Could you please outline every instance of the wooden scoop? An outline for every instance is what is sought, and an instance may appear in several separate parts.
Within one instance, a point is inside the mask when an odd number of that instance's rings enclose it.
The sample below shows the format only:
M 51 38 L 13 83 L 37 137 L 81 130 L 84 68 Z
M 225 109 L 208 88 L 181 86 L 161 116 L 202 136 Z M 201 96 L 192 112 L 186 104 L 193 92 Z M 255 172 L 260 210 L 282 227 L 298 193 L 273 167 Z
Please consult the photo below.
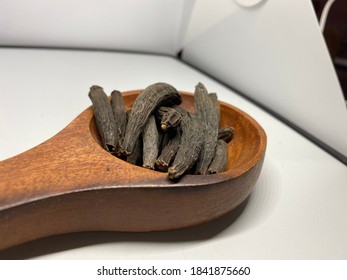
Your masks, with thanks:
M 47 141 L 19 155 L 0 162 L 0 249 L 4 249 L 15 245 L 39 238 L 63 233 L 87 231 L 117 231 L 138 232 L 168 230 L 196 225 L 219 217 L 237 206 L 248 197 L 259 175 L 264 157 L 266 145 L 266 136 L 263 130 L 255 120 L 237 108 L 221 102 L 221 125 L 235 127 L 235 135 L 229 146 L 229 161 L 227 171 L 219 174 L 207 175 L 186 175 L 178 182 L 174 183 L 168 180 L 167 174 L 132 165 L 111 155 L 100 146 L 100 138 L 96 128 L 91 106 L 83 112 L 63 130 Z M 181 93 L 183 101 L 182 106 L 188 110 L 193 110 L 194 106 L 193 94 Z M 132 91 L 124 94 L 124 101 L 129 109 L 140 91 Z

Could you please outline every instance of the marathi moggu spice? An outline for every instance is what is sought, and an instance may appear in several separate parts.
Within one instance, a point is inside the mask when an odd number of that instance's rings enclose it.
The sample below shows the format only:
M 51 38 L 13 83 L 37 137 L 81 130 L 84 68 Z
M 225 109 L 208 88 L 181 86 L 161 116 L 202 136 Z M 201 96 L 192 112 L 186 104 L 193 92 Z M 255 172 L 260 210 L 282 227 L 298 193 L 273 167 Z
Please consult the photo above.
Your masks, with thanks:
M 126 160 L 127 162 L 132 164 L 141 166 L 142 164 L 143 146 L 143 140 L 141 134 L 140 136 L 135 142 L 134 146 L 133 151 L 130 155 L 126 157 Z
M 232 139 L 234 135 L 234 128 L 232 127 L 222 127 L 224 128 L 220 128 L 218 132 L 218 139 L 223 140 L 227 143 L 229 143 Z
M 139 94 L 133 104 L 132 108 L 126 111 L 122 95 L 119 91 L 115 90 L 111 93 L 111 102 L 101 87 L 97 86 L 92 86 L 89 93 L 93 106 L 96 124 L 100 134 L 103 146 L 107 151 L 132 164 L 167 173 L 170 180 L 176 181 L 186 174 L 212 174 L 222 172 L 227 168 L 228 160 L 228 144 L 232 139 L 235 133 L 232 127 L 220 127 L 220 105 L 216 93 L 208 93 L 203 83 L 198 83 L 195 89 L 195 112 L 190 112 L 179 106 L 182 100 L 177 90 L 171 85 L 164 83 L 156 83 L 149 86 Z
M 111 105 L 107 96 L 102 87 L 94 85 L 90 88 L 89 97 L 93 104 L 94 114 L 96 123 L 102 142 L 104 148 L 109 152 L 114 153 L 116 149 L 116 143 L 118 143 L 115 122 L 112 110 Z
M 117 156 L 121 156 L 121 149 L 124 139 L 127 122 L 127 114 L 124 102 L 120 92 L 116 90 L 114 90 L 111 94 L 111 104 L 115 122 L 116 138 L 116 145 L 115 149 L 116 149 L 115 153 Z
M 180 124 L 182 117 L 181 115 L 175 108 L 171 107 L 166 107 L 162 106 L 158 108 L 157 113 L 158 119 L 160 119 L 161 127 L 162 130 L 165 131 L 172 128 L 176 127 Z
M 143 143 L 143 167 L 150 169 L 154 169 L 156 160 L 158 156 L 160 143 L 159 140 L 159 133 L 157 128 L 156 121 L 154 115 L 151 115 L 147 121 L 144 127 L 144 129 L 142 133 Z
M 216 93 L 209 93 L 209 97 L 211 100 L 215 109 L 217 116 L 217 122 L 219 128 L 220 122 L 220 104 L 218 100 L 218 97 Z
M 135 142 L 141 133 L 149 117 L 154 111 L 158 107 L 164 105 L 170 106 L 180 104 L 182 100 L 176 89 L 170 85 L 163 83 L 156 83 L 146 88 L 138 97 L 133 104 L 132 109 L 130 113 L 122 148 L 125 155 L 129 155 L 132 153 Z
M 194 95 L 195 99 L 195 111 L 200 122 L 201 129 L 204 135 L 202 148 L 197 164 L 196 170 L 196 174 L 200 174 L 205 175 L 211 162 L 215 152 L 216 144 L 217 146 L 219 124 L 218 123 L 218 115 L 215 104 L 210 97 L 205 87 L 201 82 L 196 86 Z
M 166 138 L 164 139 L 168 141 L 167 142 L 166 145 L 163 145 L 161 150 L 161 154 L 160 155 L 156 161 L 156 165 L 157 169 L 162 170 L 160 171 L 166 172 L 175 157 L 181 142 L 181 130 L 182 129 L 178 128 L 170 132 L 166 133 Z
M 214 156 L 212 161 L 208 169 L 208 173 L 211 174 L 219 173 L 225 171 L 227 166 L 228 160 L 228 145 L 225 141 L 218 139 L 217 143 Z
M 198 159 L 201 150 L 203 145 L 203 132 L 200 126 L 200 120 L 196 113 L 187 112 L 182 118 L 181 123 L 182 134 L 180 144 L 176 156 L 172 165 L 168 170 L 170 180 L 177 180 L 190 170 L 194 165 Z

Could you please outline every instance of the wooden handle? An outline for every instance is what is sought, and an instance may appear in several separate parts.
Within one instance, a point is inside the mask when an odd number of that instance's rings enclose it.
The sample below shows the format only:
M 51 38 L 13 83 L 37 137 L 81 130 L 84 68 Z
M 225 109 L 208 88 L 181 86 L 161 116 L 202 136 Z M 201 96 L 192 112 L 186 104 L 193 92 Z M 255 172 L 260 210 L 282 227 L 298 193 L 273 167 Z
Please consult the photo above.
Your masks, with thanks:
M 90 109 L 84 112 L 62 131 L 47 141 L 28 151 L 12 158 L 0 162 L 0 210 L 4 210 L 13 207 L 50 196 L 78 189 L 81 185 L 85 186 L 94 182 L 93 178 L 103 167 L 107 173 L 107 164 L 111 160 L 114 169 L 114 158 L 101 148 L 93 138 L 89 130 L 90 120 L 92 117 L 92 110 Z
M 0 163 L 0 249 L 32 239 L 71 230 L 65 228 L 60 224 L 55 224 L 54 219 L 70 215 L 59 210 L 74 196 L 69 194 L 86 191 L 90 189 L 97 189 L 107 185 L 112 186 L 119 184 L 126 184 L 126 177 L 121 175 L 125 173 L 130 175 L 134 173 L 131 169 L 130 165 L 117 159 L 105 151 L 97 142 L 90 130 L 93 123 L 91 121 L 93 113 L 91 107 L 81 114 L 63 130 L 52 138 L 28 151 Z M 41 225 L 40 221 L 46 223 Z

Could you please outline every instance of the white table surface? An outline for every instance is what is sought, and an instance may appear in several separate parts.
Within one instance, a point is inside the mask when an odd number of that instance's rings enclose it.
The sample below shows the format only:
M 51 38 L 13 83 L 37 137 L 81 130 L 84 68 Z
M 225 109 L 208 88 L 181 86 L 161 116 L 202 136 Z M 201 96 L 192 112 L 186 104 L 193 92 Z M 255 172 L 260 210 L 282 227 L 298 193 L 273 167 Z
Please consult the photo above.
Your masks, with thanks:
M 89 87 L 94 84 L 102 85 L 108 94 L 114 89 L 123 91 L 142 88 L 159 81 L 170 83 L 180 90 L 192 91 L 199 81 L 203 82 L 209 91 L 217 92 L 220 99 L 238 107 L 254 117 L 265 129 L 269 140 L 263 169 L 253 192 L 245 204 L 218 220 L 192 228 L 166 232 L 148 233 L 75 233 L 39 240 L 2 252 L 2 257 L 45 259 L 347 259 L 347 167 L 293 130 L 264 111 L 209 77 L 171 57 L 111 52 L 0 48 L 0 161 L 25 151 L 48 139 L 62 129 L 82 111 L 91 104 L 88 95 Z

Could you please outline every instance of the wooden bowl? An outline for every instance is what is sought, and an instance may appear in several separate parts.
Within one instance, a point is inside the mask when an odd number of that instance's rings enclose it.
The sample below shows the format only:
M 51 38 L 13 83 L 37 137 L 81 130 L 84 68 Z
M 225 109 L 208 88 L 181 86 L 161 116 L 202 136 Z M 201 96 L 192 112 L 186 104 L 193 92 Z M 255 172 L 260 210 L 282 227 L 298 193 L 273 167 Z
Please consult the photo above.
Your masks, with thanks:
M 236 207 L 249 196 L 260 173 L 266 149 L 266 136 L 264 131 L 254 119 L 234 106 L 221 102 L 221 126 L 231 126 L 235 128 L 235 136 L 229 144 L 229 158 L 227 170 L 222 173 L 210 175 L 187 175 L 175 183 L 168 179 L 167 174 L 132 165 L 107 153 L 101 146 L 91 107 L 83 112 L 63 130 L 49 140 L 26 152 L 10 159 L 0 162 L 0 246 L 0 250 L 38 238 L 65 233 L 87 231 L 114 231 L 139 232 L 169 230 L 191 226 L 210 221 L 226 213 Z M 183 100 L 182 107 L 192 111 L 194 107 L 194 95 L 181 92 Z M 130 108 L 140 91 L 130 91 L 123 94 L 126 106 Z

